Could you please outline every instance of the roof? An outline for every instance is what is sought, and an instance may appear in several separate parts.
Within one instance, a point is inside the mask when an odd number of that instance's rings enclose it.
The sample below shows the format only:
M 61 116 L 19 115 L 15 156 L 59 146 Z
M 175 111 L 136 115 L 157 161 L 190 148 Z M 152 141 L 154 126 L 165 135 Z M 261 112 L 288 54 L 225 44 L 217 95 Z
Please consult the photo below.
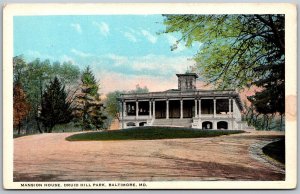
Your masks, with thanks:
M 184 74 L 176 74 L 177 77 L 182 76 L 195 76 L 193 77 L 198 78 L 198 75 L 195 73 L 186 73 Z

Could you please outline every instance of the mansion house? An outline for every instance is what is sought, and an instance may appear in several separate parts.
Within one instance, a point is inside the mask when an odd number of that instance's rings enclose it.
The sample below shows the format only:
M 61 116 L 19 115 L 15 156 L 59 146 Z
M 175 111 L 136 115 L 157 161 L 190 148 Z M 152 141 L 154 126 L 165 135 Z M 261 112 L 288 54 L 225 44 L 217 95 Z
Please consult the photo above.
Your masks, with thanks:
M 176 74 L 178 78 L 178 89 L 172 89 L 160 92 L 138 93 L 122 94 L 119 100 L 121 104 L 120 121 L 120 128 L 122 129 L 137 126 L 165 126 L 184 127 L 202 129 L 242 130 L 247 127 L 247 124 L 241 120 L 241 113 L 243 109 L 242 103 L 238 93 L 234 90 L 202 90 L 196 88 L 196 79 L 199 77 L 194 73 L 186 73 L 184 74 Z

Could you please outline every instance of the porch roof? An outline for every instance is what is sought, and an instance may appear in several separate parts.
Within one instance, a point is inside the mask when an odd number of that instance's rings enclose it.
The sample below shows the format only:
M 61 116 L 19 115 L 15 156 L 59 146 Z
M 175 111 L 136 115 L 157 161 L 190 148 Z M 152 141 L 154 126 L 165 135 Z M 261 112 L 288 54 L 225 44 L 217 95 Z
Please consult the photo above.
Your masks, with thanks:
M 151 100 L 160 99 L 165 99 L 176 98 L 180 99 L 189 98 L 193 98 L 198 99 L 206 97 L 231 97 L 235 99 L 240 110 L 241 111 L 243 110 L 243 106 L 239 95 L 235 90 L 193 90 L 183 91 L 175 89 L 159 92 L 138 93 L 122 94 L 121 94 L 120 98 L 117 99 L 121 101 L 128 100 L 143 100 L 147 99 Z

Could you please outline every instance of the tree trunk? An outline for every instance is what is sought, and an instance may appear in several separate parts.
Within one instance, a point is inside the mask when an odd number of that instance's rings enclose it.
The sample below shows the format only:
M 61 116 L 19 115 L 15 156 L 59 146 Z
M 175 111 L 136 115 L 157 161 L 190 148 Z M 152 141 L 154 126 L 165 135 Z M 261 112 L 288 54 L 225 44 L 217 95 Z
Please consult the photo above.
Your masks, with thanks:
M 268 132 L 269 130 L 269 117 L 270 116 L 266 115 L 266 128 Z
M 19 122 L 18 125 L 18 135 L 20 135 L 21 127 L 21 122 Z
M 263 117 L 263 122 L 261 126 L 263 130 L 267 130 L 265 128 L 266 121 L 266 118 L 264 114 Z
M 280 120 L 280 129 L 282 132 L 283 128 L 283 114 L 281 114 L 280 117 L 281 117 Z
M 28 126 L 28 116 L 26 116 L 26 125 L 25 129 L 26 131 L 25 132 L 27 136 L 28 133 L 28 129 L 29 131 Z
M 43 133 L 40 127 L 39 119 L 37 118 L 36 117 L 37 128 L 40 133 Z
M 261 114 L 257 114 L 255 117 L 254 122 L 254 126 L 256 127 L 258 116 Z

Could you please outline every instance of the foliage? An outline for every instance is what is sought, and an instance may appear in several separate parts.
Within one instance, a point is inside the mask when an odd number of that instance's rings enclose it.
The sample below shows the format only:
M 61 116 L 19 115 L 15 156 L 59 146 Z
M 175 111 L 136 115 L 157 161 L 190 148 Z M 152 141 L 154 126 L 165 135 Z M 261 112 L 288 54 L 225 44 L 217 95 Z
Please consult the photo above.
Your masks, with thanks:
M 246 110 L 243 120 L 246 121 L 249 126 L 251 126 L 255 127 L 256 130 L 277 130 L 275 131 L 282 130 L 280 131 L 284 130 L 285 126 L 284 120 L 283 119 L 283 115 L 279 114 L 271 114 L 267 113 L 263 114 L 255 110 L 254 104 L 251 104 L 251 106 L 245 106 Z
M 14 77 L 13 75 L 14 79 L 14 83 L 20 83 L 24 74 L 26 71 L 26 65 L 27 65 L 22 55 L 18 56 L 13 58 L 13 67 Z
M 45 132 L 52 132 L 53 127 L 57 124 L 67 123 L 71 121 L 72 116 L 71 114 L 72 112 L 70 108 L 70 103 L 65 99 L 67 99 L 67 95 L 65 91 L 65 87 L 63 86 L 62 85 L 57 77 L 55 77 L 46 88 L 46 89 L 43 94 L 42 99 L 42 106 L 40 118 L 46 128 Z
M 107 118 L 104 114 L 104 107 L 102 103 L 99 95 L 98 92 L 99 87 L 93 74 L 89 67 L 87 67 L 83 72 L 81 76 L 80 91 L 76 95 L 74 102 L 74 114 L 76 118 L 76 122 L 81 126 L 83 130 L 102 129 L 104 128 L 104 122 Z
M 125 93 L 148 93 L 149 92 L 149 88 L 148 90 L 147 86 L 144 86 L 143 88 L 139 86 L 141 85 L 137 84 L 135 89 L 133 90 L 131 90 Z
M 49 60 L 40 61 L 40 59 L 36 59 L 28 63 L 24 59 L 22 55 L 13 57 L 14 77 L 14 82 L 20 82 L 23 86 L 28 101 L 31 105 L 31 110 L 30 110 L 26 124 L 27 125 L 34 122 L 35 126 L 30 125 L 30 127 L 36 129 L 42 133 L 42 129 L 40 123 L 39 115 L 38 114 L 40 110 L 42 102 L 42 95 L 45 89 L 47 83 L 55 77 L 55 76 L 59 78 L 62 83 L 66 85 L 67 90 L 68 94 L 68 102 L 73 98 L 73 94 L 75 90 L 74 86 L 76 82 L 79 77 L 80 72 L 78 67 L 74 65 L 70 62 L 65 62 L 61 65 L 58 61 L 51 64 Z
M 242 133 L 245 131 L 231 130 L 203 130 L 187 128 L 165 127 L 138 127 L 134 128 L 130 128 L 121 130 L 116 130 L 101 132 L 95 132 L 76 134 L 65 138 L 70 141 L 89 141 L 94 140 L 92 141 L 103 140 L 146 140 L 163 139 L 186 138 L 216 137 L 215 136 L 234 134 L 238 133 Z
M 90 69 L 89 65 L 83 72 L 81 76 L 82 88 L 87 93 L 93 96 L 97 96 L 99 95 L 98 92 L 99 86 L 98 88 L 97 82 L 95 78 L 95 77 Z
M 277 113 L 284 114 L 284 103 L 285 79 L 284 75 L 285 63 L 285 16 L 280 14 L 274 15 L 267 15 L 165 15 L 164 22 L 166 26 L 165 33 L 180 32 L 182 36 L 171 49 L 176 49 L 177 44 L 181 41 L 185 42 L 187 47 L 196 42 L 200 43 L 201 45 L 195 58 L 200 76 L 205 79 L 208 83 L 212 83 L 219 88 L 241 88 L 249 86 L 253 84 L 261 88 L 262 92 L 258 92 L 253 96 L 248 98 L 254 105 L 257 112 L 265 115 Z
M 13 123 L 14 127 L 18 127 L 18 134 L 20 134 L 22 120 L 26 117 L 30 110 L 30 106 L 26 99 L 26 97 L 25 93 L 22 88 L 22 86 L 20 83 L 16 83 L 14 86 L 13 93 Z
M 52 132 L 58 133 L 65 132 L 78 132 L 83 130 L 80 127 L 76 126 L 77 125 L 73 122 L 69 122 L 69 123 L 62 124 L 58 124 L 53 127 Z
M 266 77 L 265 79 L 255 82 L 256 85 L 265 89 L 261 90 L 263 91 L 257 92 L 253 96 L 249 96 L 248 99 L 252 104 L 257 112 L 265 115 L 270 114 L 279 113 L 281 118 L 281 127 L 280 127 L 282 130 L 282 119 L 283 115 L 285 112 L 285 92 L 284 69 L 284 65 L 276 66 L 273 65 L 268 67 L 269 73 Z
M 119 113 L 121 109 L 120 101 L 118 101 L 118 98 L 120 98 L 121 94 L 125 92 L 117 91 L 113 91 L 115 92 L 111 92 L 106 95 L 106 99 L 105 103 L 106 111 L 111 118 L 118 118 L 116 119 L 120 120 L 120 116 Z
M 201 76 L 205 78 L 208 82 L 217 84 L 219 88 L 238 87 L 242 87 L 255 81 L 262 78 L 266 72 L 260 72 L 254 71 L 254 68 L 267 65 L 275 61 L 270 61 L 270 56 L 276 55 L 280 55 L 281 58 L 273 59 L 280 63 L 284 57 L 284 15 L 165 15 L 164 23 L 166 27 L 165 33 L 177 32 L 181 32 L 182 36 L 177 42 L 177 44 L 181 41 L 185 41 L 187 47 L 198 41 L 201 45 L 199 51 L 195 58 Z

